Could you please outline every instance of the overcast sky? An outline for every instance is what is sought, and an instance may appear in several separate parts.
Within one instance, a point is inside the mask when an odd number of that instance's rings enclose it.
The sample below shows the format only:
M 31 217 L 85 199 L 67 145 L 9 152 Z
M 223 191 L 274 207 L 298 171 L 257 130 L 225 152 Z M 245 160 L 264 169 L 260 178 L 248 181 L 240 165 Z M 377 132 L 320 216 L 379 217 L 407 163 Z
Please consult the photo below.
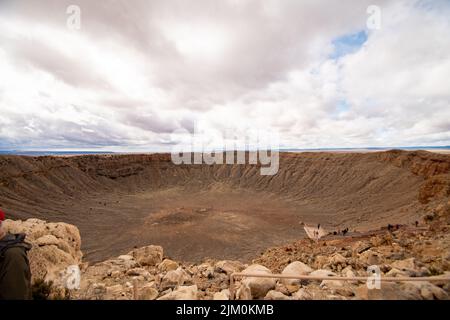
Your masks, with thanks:
M 22 1 L 0 0 L 0 149 L 91 149 L 134 151 L 166 150 L 173 142 L 174 132 L 192 132 L 194 124 L 206 128 L 242 130 L 247 129 L 279 131 L 282 147 L 301 148 L 438 145 L 450 145 L 450 1 L 391 1 L 243 0 L 65 1 L 58 0 Z M 73 4 L 82 9 L 80 30 L 68 28 L 66 9 Z M 368 6 L 375 4 L 381 9 L 381 29 L 367 29 Z

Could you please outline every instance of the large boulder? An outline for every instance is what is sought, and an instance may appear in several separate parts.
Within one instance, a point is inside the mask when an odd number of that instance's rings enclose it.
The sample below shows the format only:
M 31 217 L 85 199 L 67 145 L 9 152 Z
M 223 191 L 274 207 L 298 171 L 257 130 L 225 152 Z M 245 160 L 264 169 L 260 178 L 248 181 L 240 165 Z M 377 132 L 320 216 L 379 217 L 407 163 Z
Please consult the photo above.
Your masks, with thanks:
M 319 269 L 319 270 L 312 271 L 309 275 L 311 276 L 324 277 L 336 276 L 336 273 L 332 272 L 333 271 L 323 269 Z
M 185 284 L 191 281 L 191 277 L 180 267 L 175 270 L 172 270 L 166 273 L 163 277 L 161 281 L 161 290 L 165 290 L 170 288 L 174 288 L 181 285 Z
M 342 297 L 349 297 L 354 296 L 353 287 L 346 282 L 347 281 L 333 280 L 323 280 L 320 285 L 320 289 L 330 290 L 332 294 L 336 294 Z
M 119 284 L 117 284 L 104 288 L 106 289 L 105 296 L 102 298 L 109 300 L 114 300 L 124 296 L 126 290 L 123 285 Z M 102 289 L 98 290 L 100 291 L 104 290 Z
M 165 272 L 175 270 L 178 268 L 179 264 L 176 262 L 172 260 L 168 259 L 164 259 L 158 266 L 158 272 Z
M 138 264 L 134 257 L 129 255 L 120 255 L 120 256 L 114 259 L 109 260 L 110 264 L 121 267 L 119 268 L 121 269 L 128 269 L 136 267 Z
M 381 258 L 379 253 L 369 249 L 370 250 L 365 251 L 359 255 L 359 260 L 365 264 L 365 265 L 370 266 L 375 265 L 379 265 L 381 262 Z
M 152 245 L 140 248 L 134 250 L 127 254 L 133 256 L 136 260 L 141 266 L 155 266 L 162 262 L 163 256 L 163 248 L 159 246 Z
M 304 288 L 300 288 L 298 291 L 292 294 L 292 299 L 295 300 L 312 300 L 313 298 L 313 297 L 309 290 L 308 290 Z
M 252 298 L 264 298 L 269 291 L 275 288 L 276 279 L 272 278 L 254 277 L 247 277 L 242 281 L 243 285 L 247 285 L 250 290 Z M 242 273 L 262 274 L 272 275 L 271 271 L 267 268 L 261 265 L 253 264 L 246 268 Z
M 282 272 L 283 275 L 295 275 L 299 276 L 303 275 L 307 275 L 313 271 L 314 270 L 307 265 L 299 261 L 295 261 L 286 266 Z M 283 279 L 285 278 L 281 279 L 281 283 L 282 283 L 287 286 L 289 285 L 293 285 L 300 284 L 302 280 L 298 279 Z
M 414 276 L 417 271 L 417 268 L 415 258 L 410 258 L 402 260 L 395 261 L 390 265 L 394 268 L 404 272 L 410 276 Z
M 241 271 L 244 267 L 244 266 L 241 262 L 237 261 L 226 260 L 222 260 L 222 261 L 217 262 L 214 267 L 216 272 L 222 272 L 228 274 L 228 275 L 237 272 Z
M 339 253 L 335 253 L 330 259 L 330 264 L 335 265 L 340 265 L 345 266 L 346 264 L 346 258 Z
M 140 288 L 138 297 L 139 297 L 140 300 L 155 300 L 158 296 L 158 290 L 151 285 L 147 285 L 141 288 Z
M 337 274 L 329 270 L 323 269 L 319 269 L 314 271 L 309 274 L 311 276 L 321 277 L 325 277 L 336 276 Z M 314 280 L 311 282 L 320 283 L 321 283 L 321 280 Z
M 366 283 L 360 286 L 354 290 L 355 298 L 359 300 L 418 300 L 422 299 L 419 291 L 414 288 L 407 286 L 406 287 L 402 284 L 390 282 L 382 282 L 380 289 L 369 289 Z
M 409 273 L 403 271 L 396 268 L 393 268 L 387 272 L 386 275 L 388 277 L 408 277 L 409 275 Z
M 266 295 L 264 298 L 264 300 L 290 300 L 292 299 L 288 296 L 280 292 L 274 290 L 270 290 Z
M 209 263 L 208 261 L 197 266 L 196 269 L 195 273 L 197 273 L 201 275 L 206 278 L 210 278 L 214 277 L 214 266 Z
M 192 286 L 182 286 L 171 292 L 157 299 L 158 300 L 197 300 L 198 287 L 195 285 Z
M 441 288 L 427 281 L 412 281 L 404 284 L 404 287 L 411 291 L 415 292 L 421 295 L 422 299 L 429 300 L 435 300 L 433 299 L 442 300 L 448 300 L 449 298 L 448 294 Z
M 32 247 L 28 254 L 32 276 L 32 281 L 39 279 L 46 281 L 52 281 L 57 286 L 64 286 L 64 274 L 69 266 L 80 266 L 82 257 L 80 232 L 77 227 L 66 223 L 48 223 L 42 220 L 36 219 L 29 219 L 25 221 L 17 220 L 7 220 L 2 223 L 6 232 L 13 233 L 22 233 L 26 234 L 26 241 L 30 243 Z

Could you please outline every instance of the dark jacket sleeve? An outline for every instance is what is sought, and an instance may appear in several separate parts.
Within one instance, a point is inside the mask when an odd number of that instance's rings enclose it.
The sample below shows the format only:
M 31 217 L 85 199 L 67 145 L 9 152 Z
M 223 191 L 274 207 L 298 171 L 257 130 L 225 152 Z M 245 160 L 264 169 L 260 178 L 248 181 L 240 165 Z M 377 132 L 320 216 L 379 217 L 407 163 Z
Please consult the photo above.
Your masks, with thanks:
M 6 250 L 0 268 L 0 299 L 7 300 L 26 300 L 31 299 L 31 275 L 26 251 L 20 247 L 13 247 Z

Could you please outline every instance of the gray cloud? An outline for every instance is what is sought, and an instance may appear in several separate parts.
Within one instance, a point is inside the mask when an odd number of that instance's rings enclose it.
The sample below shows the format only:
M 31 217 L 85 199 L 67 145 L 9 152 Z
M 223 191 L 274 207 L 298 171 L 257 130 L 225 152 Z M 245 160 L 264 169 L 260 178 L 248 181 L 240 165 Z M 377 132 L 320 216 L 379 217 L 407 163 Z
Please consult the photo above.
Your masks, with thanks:
M 33 39 L 18 39 L 8 40 L 14 43 L 11 44 L 12 49 L 11 52 L 20 68 L 26 69 L 27 67 L 40 69 L 46 72 L 53 74 L 56 78 L 60 79 L 70 85 L 76 87 L 86 87 L 92 89 L 99 89 L 104 90 L 110 88 L 108 81 L 88 68 L 84 63 L 82 54 L 73 57 L 69 57 L 62 52 L 50 47 L 41 41 Z
M 180 128 L 193 132 L 195 122 L 199 122 L 215 128 L 261 126 L 280 130 L 284 141 L 294 147 L 316 147 L 383 143 L 383 138 L 397 144 L 448 141 L 448 123 L 438 120 L 448 116 L 449 90 L 444 84 L 450 69 L 450 44 L 441 35 L 449 32 L 449 6 L 447 1 L 377 1 L 382 10 L 383 24 L 381 31 L 368 31 L 368 42 L 351 54 L 332 60 L 333 40 L 341 36 L 365 30 L 369 0 L 336 2 L 307 0 L 265 1 L 250 0 L 244 1 L 227 0 L 171 1 L 118 0 L 102 1 L 46 0 L 42 1 L 3 1 L 0 5 L 0 93 L 0 139 L 14 145 L 28 140 L 35 146 L 65 145 L 120 146 L 167 144 L 169 133 Z M 81 7 L 81 31 L 72 31 L 66 28 L 66 7 L 73 4 Z M 340 110 L 338 106 L 344 100 L 349 110 Z M 20 125 L 28 130 L 16 130 Z

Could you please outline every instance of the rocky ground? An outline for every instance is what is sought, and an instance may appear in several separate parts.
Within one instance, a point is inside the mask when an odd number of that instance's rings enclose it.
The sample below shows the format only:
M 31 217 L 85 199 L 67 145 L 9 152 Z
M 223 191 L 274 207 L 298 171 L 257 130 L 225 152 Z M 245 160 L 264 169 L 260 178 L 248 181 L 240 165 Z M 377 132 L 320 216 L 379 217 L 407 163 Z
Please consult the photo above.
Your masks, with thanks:
M 199 264 L 180 263 L 165 256 L 162 246 L 150 246 L 138 248 L 112 259 L 91 265 L 82 262 L 81 257 L 79 232 L 76 227 L 62 223 L 48 223 L 34 218 L 24 222 L 7 220 L 4 225 L 11 232 L 26 232 L 33 246 L 30 257 L 34 281 L 41 279 L 53 282 L 53 297 L 64 296 L 73 299 L 144 299 L 148 300 L 195 299 L 230 299 L 230 274 L 234 272 L 273 273 L 316 275 L 367 276 L 367 266 L 378 265 L 383 276 L 398 277 L 403 276 L 450 277 L 450 201 L 436 206 L 417 226 L 402 226 L 397 230 L 382 229 L 357 236 L 327 238 L 315 243 L 306 238 L 284 246 L 269 249 L 250 263 L 226 260 L 222 261 L 209 260 Z M 383 282 L 380 289 L 369 290 L 363 281 L 312 281 L 284 279 L 254 278 L 237 279 L 235 286 L 237 299 L 299 300 L 318 299 L 449 299 L 450 282 L 445 280 L 420 282 Z M 68 291 L 62 288 L 67 275 L 63 272 L 68 265 L 80 265 L 82 272 L 80 289 Z
M 377 229 L 390 223 L 412 223 L 422 215 L 427 204 L 450 195 L 450 156 L 421 151 L 390 150 L 385 152 L 355 153 L 306 152 L 302 153 L 281 152 L 279 170 L 275 176 L 261 176 L 259 165 L 177 165 L 172 162 L 170 154 L 138 154 L 90 155 L 67 157 L 37 157 L 0 155 L 0 206 L 12 220 L 38 218 L 47 221 L 63 221 L 78 227 L 82 236 L 83 261 L 99 262 L 149 244 L 163 245 L 165 254 L 176 260 L 201 263 L 205 257 L 249 261 L 266 248 L 283 245 L 306 236 L 299 221 L 314 225 L 320 223 L 326 229 L 348 228 L 352 231 L 362 232 Z M 118 220 L 123 227 L 118 233 Z
M 39 280 L 55 281 L 55 285 L 62 285 L 60 278 L 60 272 L 70 265 L 78 265 L 82 264 L 81 239 L 79 231 L 75 226 L 64 223 L 46 223 L 45 221 L 37 219 L 29 219 L 25 221 L 15 220 L 7 220 L 2 223 L 6 231 L 12 234 L 21 233 L 26 233 L 26 241 L 33 245 L 28 254 L 32 276 L 32 282 Z

